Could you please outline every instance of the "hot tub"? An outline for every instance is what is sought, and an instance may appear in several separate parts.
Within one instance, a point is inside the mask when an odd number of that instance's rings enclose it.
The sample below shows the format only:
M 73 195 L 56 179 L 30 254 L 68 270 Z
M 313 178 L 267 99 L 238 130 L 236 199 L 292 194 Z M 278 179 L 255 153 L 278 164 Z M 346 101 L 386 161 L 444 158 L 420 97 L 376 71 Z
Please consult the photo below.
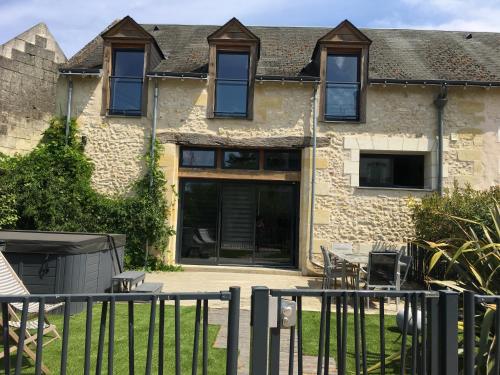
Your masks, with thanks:
M 111 290 L 113 276 L 119 273 L 123 265 L 124 249 L 126 236 L 121 234 L 98 234 L 31 231 L 0 231 L 0 240 L 5 241 L 6 245 L 4 255 L 18 275 L 32 294 L 74 294 L 105 293 Z M 72 303 L 70 311 L 72 314 L 81 311 L 84 307 L 84 303 Z

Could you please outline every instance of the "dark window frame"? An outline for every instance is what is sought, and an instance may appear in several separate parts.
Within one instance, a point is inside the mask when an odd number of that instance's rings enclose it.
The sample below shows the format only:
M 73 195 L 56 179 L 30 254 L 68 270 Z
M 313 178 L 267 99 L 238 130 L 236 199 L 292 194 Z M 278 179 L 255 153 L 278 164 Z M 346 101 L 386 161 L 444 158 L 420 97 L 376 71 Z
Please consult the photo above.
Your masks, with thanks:
M 426 190 L 425 181 L 425 167 L 426 161 L 425 162 L 426 154 L 408 153 L 392 153 L 360 152 L 359 171 L 359 187 L 378 188 L 409 189 L 422 190 Z M 392 184 L 368 184 L 362 183 L 362 159 L 369 159 L 372 158 L 385 158 L 390 159 L 392 169 L 391 174 Z M 396 164 L 394 161 L 399 157 L 419 157 L 421 164 L 421 184 L 415 185 L 407 184 L 409 185 L 395 184 L 396 174 Z
M 180 149 L 179 166 L 180 168 L 201 169 L 216 169 L 217 167 L 218 153 L 216 148 L 196 147 L 181 147 Z M 213 153 L 214 155 L 214 162 L 212 166 L 202 166 L 184 165 L 183 163 L 184 161 L 183 152 L 187 150 L 190 151 L 208 151 Z
M 240 118 L 244 119 L 249 117 L 249 107 L 250 85 L 250 51 L 233 51 L 222 49 L 220 50 L 216 50 L 216 65 L 215 74 L 214 97 L 214 109 L 213 113 L 215 118 Z M 218 79 L 219 65 L 219 57 L 221 54 L 228 55 L 247 55 L 247 80 L 234 80 L 237 81 L 246 81 L 246 94 L 245 113 L 241 113 L 223 112 L 217 111 L 217 99 L 218 81 L 228 81 L 228 79 Z
M 221 169 L 226 170 L 238 170 L 247 171 L 245 170 L 255 171 L 260 170 L 260 158 L 261 158 L 259 149 L 241 149 L 235 148 L 237 149 L 221 149 Z M 257 167 L 255 168 L 237 168 L 229 167 L 225 166 L 225 153 L 227 152 L 252 152 L 256 153 L 257 157 L 256 164 L 257 162 Z
M 126 47 L 116 47 L 112 49 L 112 58 L 111 75 L 108 77 L 109 81 L 109 107 L 107 111 L 109 115 L 114 115 L 132 117 L 138 117 L 142 116 L 143 112 L 143 101 L 144 79 L 144 71 L 146 52 L 145 48 L 135 47 L 128 48 Z M 113 106 L 113 96 L 114 86 L 113 81 L 116 79 L 126 79 L 130 81 L 135 81 L 140 82 L 140 87 L 139 108 L 134 110 L 114 109 Z M 143 54 L 142 75 L 137 77 L 133 76 L 115 76 L 116 62 L 116 52 L 142 52 Z
M 361 52 L 356 52 L 350 53 L 342 52 L 328 51 L 326 58 L 325 77 L 324 94 L 324 110 L 323 116 L 325 121 L 359 122 L 360 120 L 361 88 Z M 332 116 L 327 114 L 328 104 L 328 97 L 327 93 L 330 85 L 332 85 L 332 87 L 346 85 L 354 85 L 355 84 L 357 85 L 356 106 L 356 117 L 348 116 Z M 353 56 L 357 58 L 357 82 L 341 82 L 329 81 L 327 80 L 328 74 L 328 59 L 330 56 L 349 57 L 353 57 Z
M 274 171 L 283 171 L 300 172 L 301 170 L 301 151 L 299 150 L 284 150 L 268 149 L 264 149 L 263 152 L 263 170 Z M 281 153 L 293 153 L 298 155 L 298 160 L 299 162 L 298 169 L 278 169 L 269 167 L 267 163 L 267 155 L 270 154 L 274 154 Z

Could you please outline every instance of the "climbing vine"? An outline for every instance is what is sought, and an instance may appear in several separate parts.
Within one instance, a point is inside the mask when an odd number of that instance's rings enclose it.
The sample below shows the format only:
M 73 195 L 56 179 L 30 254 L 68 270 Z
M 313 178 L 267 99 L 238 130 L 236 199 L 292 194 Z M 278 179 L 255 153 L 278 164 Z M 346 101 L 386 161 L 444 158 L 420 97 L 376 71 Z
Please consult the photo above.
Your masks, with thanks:
M 163 174 L 158 165 L 161 146 L 157 143 L 155 157 L 152 161 L 149 154 L 144 157 L 149 171 L 131 185 L 132 194 L 108 196 L 95 191 L 90 182 L 95 165 L 84 155 L 84 146 L 77 135 L 77 125 L 74 119 L 70 121 L 69 137 L 66 143 L 65 118 L 56 118 L 51 121 L 40 142 L 34 150 L 25 155 L 8 156 L 0 154 L 0 227 L 7 228 L 59 231 L 99 232 L 108 233 L 123 233 L 127 235 L 125 263 L 128 268 L 168 269 L 161 258 L 149 254 L 146 260 L 145 251 L 147 245 L 163 255 L 170 236 L 175 232 L 167 223 L 170 207 L 165 197 L 165 193 L 168 188 Z

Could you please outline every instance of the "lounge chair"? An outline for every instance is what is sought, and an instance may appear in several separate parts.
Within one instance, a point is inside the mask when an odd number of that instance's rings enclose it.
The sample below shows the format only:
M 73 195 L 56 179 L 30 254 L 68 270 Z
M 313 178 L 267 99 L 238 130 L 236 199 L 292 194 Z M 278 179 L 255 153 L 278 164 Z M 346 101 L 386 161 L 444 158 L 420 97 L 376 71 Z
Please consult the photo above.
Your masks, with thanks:
M 5 258 L 1 251 L 0 253 L 0 295 L 29 295 L 29 292 Z M 36 345 L 38 338 L 37 334 L 39 305 L 38 303 L 29 303 L 28 308 L 28 319 L 26 323 L 25 337 L 24 341 L 23 350 L 26 355 L 34 361 L 36 361 L 36 353 L 28 346 L 31 344 Z M 21 323 L 20 313 L 23 308 L 23 303 L 11 303 L 7 305 L 8 313 L 8 324 L 12 329 L 8 329 L 10 338 L 13 342 L 9 349 L 10 354 L 14 353 L 18 347 Z M 56 340 L 61 338 L 55 326 L 48 321 L 46 313 L 44 316 L 44 321 L 43 336 L 50 334 L 51 336 L 48 340 L 43 342 L 43 347 Z M 61 304 L 47 304 L 43 307 L 45 313 L 49 312 L 61 306 Z M 42 372 L 46 374 L 50 373 L 49 369 L 42 363 Z M 2 314 L 0 314 L 0 327 L 3 327 Z M 0 359 L 5 356 L 4 350 L 0 354 Z M 3 349 L 3 342 L 1 347 Z

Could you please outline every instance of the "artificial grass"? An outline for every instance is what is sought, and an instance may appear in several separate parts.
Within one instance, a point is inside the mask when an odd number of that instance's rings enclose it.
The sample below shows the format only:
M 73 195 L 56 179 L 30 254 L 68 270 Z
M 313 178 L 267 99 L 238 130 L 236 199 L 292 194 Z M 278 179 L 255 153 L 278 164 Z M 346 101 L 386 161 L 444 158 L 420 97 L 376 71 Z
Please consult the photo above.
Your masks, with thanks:
M 397 329 L 395 315 L 385 315 L 385 328 L 384 332 L 385 336 L 386 372 L 387 375 L 400 373 L 400 361 L 398 360 L 388 363 L 387 358 L 394 353 L 400 354 L 401 344 L 400 333 Z M 303 350 L 305 355 L 318 356 L 318 351 L 319 339 L 320 313 L 316 312 L 304 311 L 302 320 L 303 328 Z M 371 367 L 380 361 L 380 326 L 379 321 L 380 317 L 377 313 L 376 315 L 365 315 L 366 340 L 367 354 L 367 368 Z M 348 317 L 346 367 L 347 374 L 355 374 L 354 329 L 354 315 L 349 312 Z M 333 357 L 338 365 L 337 348 L 337 333 L 336 320 L 337 316 L 332 310 L 330 330 L 330 357 Z M 360 353 L 358 354 L 360 361 L 360 367 L 362 373 L 361 350 L 361 338 L 360 340 Z M 380 374 L 380 370 L 374 370 L 369 374 Z M 411 344 L 411 336 L 408 336 L 407 345 Z M 412 359 L 407 357 L 406 364 Z
M 114 359 L 113 374 L 129 374 L 128 355 L 128 315 L 127 304 L 117 302 L 116 307 Z M 74 375 L 83 373 L 84 365 L 85 322 L 86 312 L 72 316 L 70 322 L 67 374 Z M 150 310 L 150 304 L 135 304 L 134 313 L 135 353 L 135 373 L 145 373 L 147 344 Z M 191 367 L 193 348 L 195 316 L 195 307 L 181 307 L 181 364 L 182 374 L 191 374 Z M 173 306 L 165 306 L 165 339 L 164 374 L 175 373 L 174 312 Z M 209 359 L 208 374 L 217 375 L 225 373 L 226 359 L 226 349 L 212 348 L 220 326 L 209 325 Z M 43 362 L 50 370 L 52 374 L 58 374 L 60 370 L 60 361 L 62 340 L 57 340 L 44 347 L 43 353 Z M 95 373 L 101 307 L 100 303 L 94 307 L 93 312 L 92 330 L 91 373 Z M 158 324 L 159 312 L 158 306 L 156 316 L 152 373 L 157 373 L 158 363 Z M 62 315 L 49 315 L 50 322 L 58 327 L 58 331 L 62 335 L 63 320 Z M 102 365 L 102 374 L 108 374 L 107 367 L 107 351 L 108 328 L 107 326 Z M 34 363 L 25 356 L 22 374 L 34 374 Z M 198 373 L 201 374 L 202 366 L 201 354 L 202 348 L 202 325 L 200 321 L 200 331 Z M 11 356 L 11 367 L 15 366 L 16 355 Z M 0 359 L 0 374 L 3 373 L 3 363 Z

